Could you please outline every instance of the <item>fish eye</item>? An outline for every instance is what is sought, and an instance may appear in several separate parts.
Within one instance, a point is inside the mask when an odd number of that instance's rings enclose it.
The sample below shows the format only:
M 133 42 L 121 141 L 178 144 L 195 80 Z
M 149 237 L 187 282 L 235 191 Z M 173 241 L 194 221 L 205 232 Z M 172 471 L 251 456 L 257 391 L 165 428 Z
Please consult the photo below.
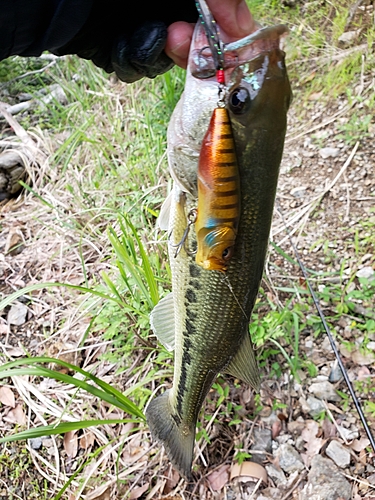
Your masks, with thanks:
M 222 253 L 222 259 L 226 261 L 228 261 L 233 255 L 233 247 L 227 247 Z
M 236 114 L 242 114 L 249 108 L 251 101 L 249 93 L 247 89 L 243 87 L 239 87 L 232 91 L 229 97 L 229 105 L 232 112 Z

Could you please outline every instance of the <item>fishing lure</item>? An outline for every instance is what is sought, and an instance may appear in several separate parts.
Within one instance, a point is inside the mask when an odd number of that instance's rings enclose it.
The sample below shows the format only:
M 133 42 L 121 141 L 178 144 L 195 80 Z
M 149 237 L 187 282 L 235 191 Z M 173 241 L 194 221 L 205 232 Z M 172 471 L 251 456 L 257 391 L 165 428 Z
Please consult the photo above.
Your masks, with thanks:
M 219 107 L 214 110 L 206 135 L 203 140 L 199 159 L 198 172 L 198 206 L 195 227 L 197 238 L 197 247 L 196 262 L 205 269 L 226 272 L 227 265 L 233 254 L 240 213 L 240 188 L 238 168 L 231 125 L 228 113 L 225 108 Z
M 198 205 L 195 226 L 197 238 L 197 244 L 196 263 L 205 269 L 225 272 L 229 261 L 233 255 L 240 213 L 240 182 L 232 129 L 228 112 L 225 106 L 224 54 L 223 47 L 216 24 L 204 0 L 200 0 L 197 4 L 198 11 L 207 36 L 215 64 L 219 98 L 217 106 L 213 112 L 208 129 L 203 140 L 200 153 L 198 168 Z

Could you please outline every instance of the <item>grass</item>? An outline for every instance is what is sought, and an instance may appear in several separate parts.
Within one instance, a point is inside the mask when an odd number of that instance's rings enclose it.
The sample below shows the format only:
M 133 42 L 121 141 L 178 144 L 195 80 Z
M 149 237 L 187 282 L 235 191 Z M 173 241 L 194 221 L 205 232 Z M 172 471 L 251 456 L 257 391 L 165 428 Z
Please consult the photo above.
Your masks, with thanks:
M 166 128 L 183 86 L 184 72 L 177 69 L 155 80 L 126 85 L 111 80 L 89 63 L 69 56 L 59 60 L 47 70 L 6 84 L 11 96 L 17 95 L 22 88 L 33 94 L 53 83 L 59 82 L 67 97 L 67 105 L 52 101 L 46 108 L 17 117 L 21 125 L 38 137 L 49 155 L 49 169 L 39 185 L 29 187 L 26 207 L 4 221 L 28 227 L 25 261 L 31 263 L 26 273 L 24 260 L 18 267 L 21 281 L 33 283 L 26 288 L 12 281 L 2 305 L 7 310 L 14 299 L 25 300 L 41 327 L 33 331 L 46 351 L 61 338 L 63 356 L 72 344 L 75 351 L 83 353 L 78 362 L 54 361 L 47 355 L 35 359 L 32 348 L 26 346 L 28 358 L 9 363 L 4 355 L 0 375 L 11 384 L 15 377 L 30 377 L 37 396 L 23 393 L 22 403 L 30 407 L 29 430 L 15 428 L 4 436 L 3 441 L 76 431 L 80 439 L 84 428 L 94 425 L 96 440 L 94 447 L 72 462 L 75 468 L 60 475 L 51 467 L 45 482 L 32 482 L 34 498 L 63 498 L 68 494 L 86 494 L 116 476 L 117 494 L 128 494 L 130 488 L 147 479 L 151 489 L 156 483 L 155 473 L 160 467 L 158 452 L 153 455 L 143 421 L 143 411 L 148 400 L 161 386 L 170 384 L 172 358 L 150 335 L 148 314 L 170 287 L 170 271 L 166 253 L 165 236 L 155 230 L 156 218 L 169 187 L 166 156 Z M 345 29 L 348 12 L 345 2 L 319 4 L 311 2 L 296 9 L 283 8 L 280 3 L 254 1 L 250 4 L 255 16 L 266 24 L 285 21 L 291 28 L 287 49 L 295 96 L 294 112 L 303 121 L 316 103 L 310 97 L 319 92 L 323 103 L 338 99 L 354 110 L 347 121 L 337 124 L 337 132 L 347 145 L 370 136 L 375 99 L 366 87 L 360 95 L 356 85 L 374 62 L 373 52 L 353 52 L 342 58 L 338 40 Z M 314 377 L 318 369 L 302 347 L 306 335 L 320 340 L 323 332 L 304 283 L 290 277 L 298 273 L 294 256 L 275 240 L 270 259 L 271 278 L 264 281 L 250 328 L 264 377 L 277 382 L 285 373 L 289 380 L 301 381 L 301 376 Z M 351 326 L 362 333 L 367 344 L 374 332 L 374 320 L 357 313 L 357 304 L 372 310 L 375 282 L 356 278 L 358 264 L 364 255 L 374 253 L 374 217 L 370 216 L 349 231 L 348 247 L 354 246 L 354 253 L 342 263 L 342 256 L 348 248 L 337 250 L 329 238 L 321 241 L 325 272 L 310 273 L 338 340 L 344 339 L 338 323 L 343 316 L 353 318 Z M 220 377 L 214 385 L 199 424 L 197 439 L 207 445 L 216 441 L 210 435 L 215 423 L 222 423 L 236 430 L 249 415 L 256 416 L 267 404 L 275 412 L 285 404 L 275 396 L 271 402 L 257 394 L 247 406 L 240 402 L 238 393 L 232 394 L 227 380 Z M 13 77 L 41 68 L 41 61 L 16 59 L 0 64 L 0 75 Z M 17 485 L 20 476 L 31 468 L 30 454 L 22 452 L 19 466 L 12 470 L 6 446 L 0 457 L 0 466 L 11 475 L 10 484 Z M 231 453 L 239 463 L 250 457 L 241 444 Z M 151 463 L 148 468 L 130 458 L 147 452 Z M 371 45 L 375 30 L 371 27 L 361 37 L 361 43 Z M 38 248 L 45 250 L 46 262 L 34 259 Z M 62 438 L 56 438 L 59 454 L 66 459 Z M 67 372 L 50 368 L 51 362 L 60 364 Z M 283 279 L 272 279 L 272 272 L 284 274 Z M 367 405 L 368 414 L 373 416 L 374 410 L 370 401 Z M 367 386 L 361 389 L 371 394 L 372 388 Z

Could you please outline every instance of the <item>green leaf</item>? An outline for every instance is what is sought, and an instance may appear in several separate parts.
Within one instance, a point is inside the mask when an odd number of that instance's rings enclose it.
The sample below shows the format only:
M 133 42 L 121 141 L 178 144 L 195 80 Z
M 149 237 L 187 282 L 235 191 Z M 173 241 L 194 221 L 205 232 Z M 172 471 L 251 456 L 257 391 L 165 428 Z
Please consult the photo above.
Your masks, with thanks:
M 104 425 L 111 425 L 131 422 L 131 419 L 96 419 L 94 420 L 86 420 L 74 422 L 65 422 L 54 425 L 40 426 L 36 428 L 26 430 L 6 437 L 0 438 L 0 443 L 24 440 L 43 436 L 63 434 L 70 431 L 84 429 L 90 427 Z
M 58 359 L 47 357 L 38 357 L 36 358 L 27 358 L 15 360 L 0 367 L 0 378 L 9 377 L 21 374 L 39 376 L 43 376 L 59 380 L 83 389 L 101 399 L 110 403 L 126 412 L 136 416 L 144 420 L 145 417 L 142 411 L 129 399 L 123 394 L 112 386 L 90 373 L 77 366 Z M 63 366 L 73 371 L 80 373 L 97 384 L 102 390 L 76 378 L 70 376 L 56 371 L 41 367 L 31 367 L 14 370 L 13 368 L 22 365 L 30 365 L 40 363 L 54 363 L 58 365 Z

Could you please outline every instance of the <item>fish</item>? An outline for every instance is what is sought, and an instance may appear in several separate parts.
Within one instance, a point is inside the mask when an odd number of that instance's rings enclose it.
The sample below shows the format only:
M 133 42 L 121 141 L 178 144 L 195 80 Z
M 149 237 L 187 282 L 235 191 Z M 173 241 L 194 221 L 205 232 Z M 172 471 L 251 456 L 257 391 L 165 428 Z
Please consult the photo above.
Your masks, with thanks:
M 240 213 L 234 224 L 236 233 L 226 271 L 207 269 L 196 261 L 197 233 L 201 230 L 195 216 L 198 204 L 198 169 L 203 141 L 218 103 L 218 86 L 215 76 L 215 66 L 203 28 L 198 21 L 193 36 L 184 91 L 172 115 L 168 130 L 168 159 L 173 187 L 160 212 L 159 226 L 168 231 L 168 248 L 172 277 L 172 292 L 162 298 L 151 313 L 150 321 L 152 329 L 161 343 L 169 350 L 174 352 L 174 372 L 172 387 L 151 400 L 145 412 L 152 438 L 163 445 L 172 464 L 188 481 L 192 479 L 192 466 L 197 418 L 207 394 L 219 373 L 229 374 L 258 390 L 260 383 L 259 371 L 249 332 L 249 324 L 262 276 L 267 250 L 280 164 L 283 150 L 291 92 L 285 64 L 285 54 L 280 47 L 281 40 L 287 31 L 287 27 L 266 28 L 247 38 L 244 43 L 230 42 L 231 50 L 225 53 L 225 78 L 226 84 L 225 107 L 230 120 L 235 149 L 238 172 Z
M 240 188 L 239 175 L 232 129 L 228 113 L 225 107 L 219 107 L 214 109 L 207 132 L 202 142 L 198 166 L 198 204 L 195 228 L 197 239 L 197 247 L 196 262 L 205 269 L 223 271 L 227 271 L 227 265 L 233 254 L 240 213 Z

